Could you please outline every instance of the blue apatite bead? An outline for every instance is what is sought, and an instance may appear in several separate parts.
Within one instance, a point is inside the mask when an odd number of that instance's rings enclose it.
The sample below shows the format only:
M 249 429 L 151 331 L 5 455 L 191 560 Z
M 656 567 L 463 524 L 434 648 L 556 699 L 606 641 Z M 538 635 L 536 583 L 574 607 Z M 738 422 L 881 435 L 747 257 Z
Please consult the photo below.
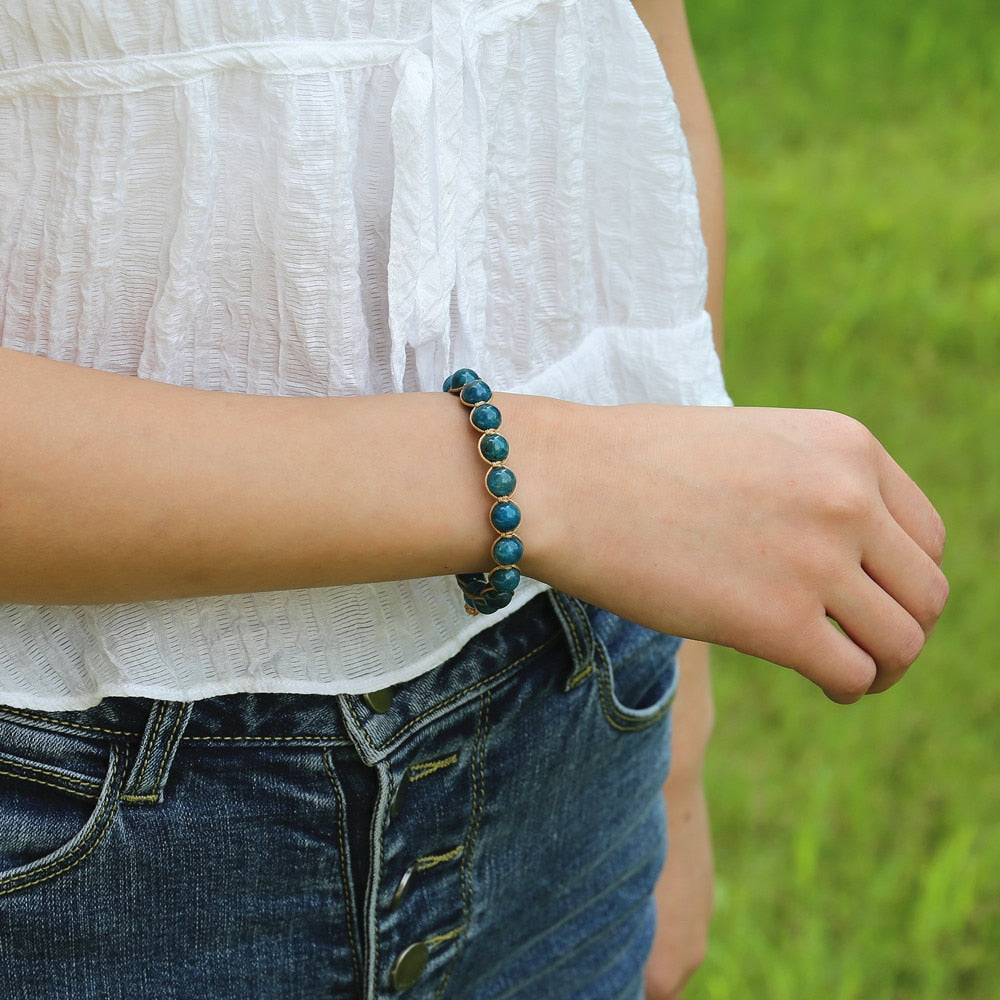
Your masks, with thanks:
M 516 484 L 516 478 L 513 472 L 505 467 L 497 467 L 490 470 L 486 478 L 487 490 L 495 497 L 500 498 L 510 496 L 514 491 Z
M 476 602 L 476 609 L 483 614 L 491 614 L 509 605 L 514 595 L 509 592 L 489 592 L 483 596 L 481 600 Z
M 481 438 L 479 447 L 482 457 L 487 461 L 492 463 L 505 461 L 509 455 L 509 443 L 502 435 L 495 433 L 488 433 Z
M 481 431 L 494 430 L 500 427 L 502 418 L 499 409 L 491 403 L 484 403 L 483 404 L 475 406 L 471 412 L 470 418 L 473 425 Z
M 502 537 L 495 542 L 492 550 L 493 560 L 502 567 L 512 566 L 519 562 L 524 553 L 523 543 L 516 537 Z
M 479 379 L 465 384 L 460 393 L 460 397 L 463 403 L 473 406 L 479 403 L 486 403 L 492 396 L 492 391 L 487 383 L 481 379 Z
M 511 602 L 513 598 L 513 593 L 509 592 L 498 592 L 490 597 L 491 608 L 491 612 L 499 610 L 508 606 Z
M 443 391 L 447 392 L 451 392 L 459 389 L 466 384 L 479 379 L 478 374 L 472 370 L 467 368 L 463 368 L 458 370 L 446 379 L 443 385 Z
M 510 501 L 498 501 L 491 510 L 490 519 L 495 529 L 502 534 L 506 534 L 515 530 L 521 521 L 521 513 L 517 505 Z
M 521 575 L 517 569 L 508 567 L 494 570 L 489 577 L 490 582 L 497 592 L 501 593 L 512 594 L 520 583 Z
M 478 599 L 482 597 L 484 591 L 490 587 L 489 582 L 483 574 L 459 574 L 456 578 L 461 589 L 467 598 Z

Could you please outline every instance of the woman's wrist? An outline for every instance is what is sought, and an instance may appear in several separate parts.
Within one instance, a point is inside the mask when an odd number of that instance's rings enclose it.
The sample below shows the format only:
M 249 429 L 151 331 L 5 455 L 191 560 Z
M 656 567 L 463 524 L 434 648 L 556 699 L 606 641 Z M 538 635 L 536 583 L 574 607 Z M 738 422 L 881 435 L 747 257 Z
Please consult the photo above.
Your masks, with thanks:
M 518 529 L 525 551 L 520 564 L 524 575 L 557 586 L 564 573 L 560 568 L 566 563 L 572 519 L 569 496 L 573 477 L 571 456 L 580 423 L 589 407 L 540 396 L 529 396 L 512 393 L 496 393 L 497 401 L 504 415 L 504 433 L 510 442 L 512 468 L 516 468 L 518 478 L 517 501 L 522 513 L 522 521 Z

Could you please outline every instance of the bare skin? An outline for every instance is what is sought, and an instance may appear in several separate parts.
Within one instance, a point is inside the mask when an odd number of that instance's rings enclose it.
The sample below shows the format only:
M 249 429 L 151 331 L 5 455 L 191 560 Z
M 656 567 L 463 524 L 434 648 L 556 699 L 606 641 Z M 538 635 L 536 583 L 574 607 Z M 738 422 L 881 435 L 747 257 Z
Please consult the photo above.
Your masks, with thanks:
M 242 396 L 173 387 L 1 351 L 0 410 L 6 431 L 0 462 L 4 492 L 0 515 L 0 599 L 12 602 L 93 603 L 396 579 L 477 569 L 488 563 L 481 470 L 461 406 L 442 393 L 339 399 L 293 399 Z M 929 501 L 864 428 L 846 416 L 816 411 L 658 406 L 591 407 L 541 397 L 501 396 L 525 520 L 526 573 L 633 620 L 664 631 L 728 645 L 800 671 L 839 702 L 895 683 L 915 658 L 943 607 L 948 587 L 939 567 L 945 530 Z M 421 448 L 408 448 L 413 427 L 420 427 Z

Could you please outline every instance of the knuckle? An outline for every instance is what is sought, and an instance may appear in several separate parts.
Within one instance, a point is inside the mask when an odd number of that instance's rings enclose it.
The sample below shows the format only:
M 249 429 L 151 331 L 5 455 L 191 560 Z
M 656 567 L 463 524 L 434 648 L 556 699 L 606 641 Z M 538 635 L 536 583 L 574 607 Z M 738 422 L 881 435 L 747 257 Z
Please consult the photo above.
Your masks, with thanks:
M 928 549 L 928 553 L 935 562 L 940 564 L 943 558 L 945 548 L 947 531 L 942 518 L 935 512 L 933 520 L 929 530 Z
M 897 641 L 895 651 L 879 666 L 891 676 L 897 679 L 902 676 L 918 657 L 926 643 L 926 636 L 922 627 L 914 620 L 911 625 L 901 631 Z
M 865 425 L 853 417 L 837 412 L 827 411 L 825 415 L 827 420 L 827 431 L 831 438 L 831 444 L 846 455 L 850 455 L 867 463 L 875 457 L 878 445 L 875 438 Z
M 874 497 L 864 484 L 856 480 L 847 480 L 839 479 L 827 493 L 826 500 L 826 512 L 835 522 L 855 525 L 867 521 L 875 509 Z
M 950 585 L 944 574 L 939 572 L 929 588 L 926 610 L 919 620 L 925 634 L 929 633 L 943 613 L 950 594 Z
M 837 704 L 846 705 L 854 704 L 867 694 L 873 684 L 873 679 L 870 673 L 855 676 L 847 679 L 841 678 L 836 689 L 827 689 L 825 692 L 829 698 Z
M 846 443 L 866 453 L 871 452 L 875 440 L 872 434 L 864 424 L 855 418 L 845 415 L 841 415 L 841 433 Z
M 948 600 L 950 590 L 948 581 L 944 573 L 936 568 L 915 603 L 911 613 L 918 623 L 925 637 L 930 633 L 943 612 Z
M 840 529 L 846 525 L 855 530 L 869 522 L 876 514 L 882 502 L 873 480 L 854 464 L 847 462 L 830 461 L 826 463 L 822 474 L 813 484 L 814 495 L 821 517 L 830 525 Z

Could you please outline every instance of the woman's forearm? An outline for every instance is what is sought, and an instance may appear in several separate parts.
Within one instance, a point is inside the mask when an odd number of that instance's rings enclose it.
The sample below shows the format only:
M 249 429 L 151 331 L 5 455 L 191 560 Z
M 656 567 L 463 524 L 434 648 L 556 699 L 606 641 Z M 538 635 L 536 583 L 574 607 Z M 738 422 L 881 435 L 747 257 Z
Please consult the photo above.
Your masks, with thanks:
M 96 603 L 374 581 L 481 568 L 488 550 L 482 468 L 461 404 L 442 393 L 343 399 L 301 399 L 246 396 L 180 388 L 0 350 L 0 412 L 5 430 L 0 452 L 0 599 L 11 602 Z

